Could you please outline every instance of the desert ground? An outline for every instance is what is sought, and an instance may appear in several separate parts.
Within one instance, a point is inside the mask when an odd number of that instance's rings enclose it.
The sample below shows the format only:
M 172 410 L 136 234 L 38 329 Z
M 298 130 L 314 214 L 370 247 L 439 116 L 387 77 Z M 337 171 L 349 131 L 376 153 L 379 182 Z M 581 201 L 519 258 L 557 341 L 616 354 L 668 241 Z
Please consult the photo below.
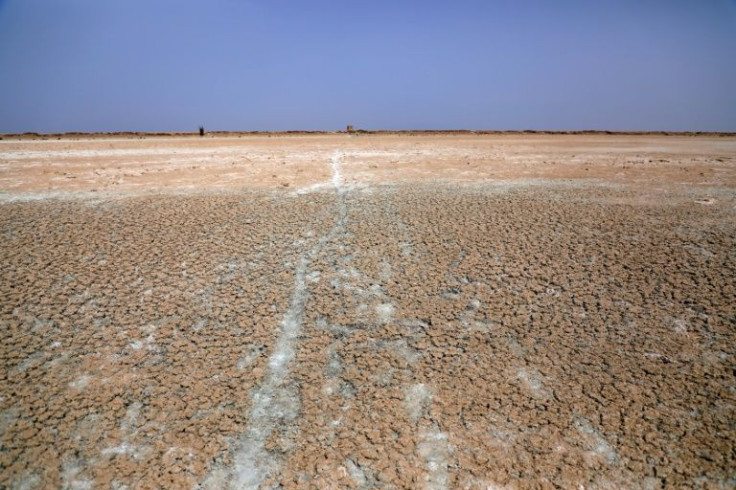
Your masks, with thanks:
M 736 488 L 736 136 L 468 134 L 357 134 L 19 138 L 5 137 L 0 142 L 0 488 L 364 488 L 489 489 Z

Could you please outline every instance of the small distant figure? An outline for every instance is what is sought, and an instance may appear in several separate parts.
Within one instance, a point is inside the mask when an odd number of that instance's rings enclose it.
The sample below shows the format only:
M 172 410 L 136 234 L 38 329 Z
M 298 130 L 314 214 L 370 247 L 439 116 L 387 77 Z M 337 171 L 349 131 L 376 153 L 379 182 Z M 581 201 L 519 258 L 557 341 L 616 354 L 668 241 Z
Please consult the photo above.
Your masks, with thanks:
M 205 131 L 204 126 L 199 125 L 199 133 L 200 137 L 203 137 L 205 133 Z
M 353 125 L 348 125 L 347 127 L 347 131 L 348 133 L 352 133 L 354 132 L 354 128 Z

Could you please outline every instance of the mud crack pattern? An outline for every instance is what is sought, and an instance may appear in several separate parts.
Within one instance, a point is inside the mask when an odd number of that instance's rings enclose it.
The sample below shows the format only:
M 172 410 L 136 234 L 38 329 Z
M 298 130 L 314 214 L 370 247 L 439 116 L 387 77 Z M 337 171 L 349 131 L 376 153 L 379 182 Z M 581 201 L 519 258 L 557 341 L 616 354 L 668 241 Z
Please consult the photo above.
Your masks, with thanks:
M 713 206 L 696 203 L 686 190 L 644 195 L 637 189 L 565 185 L 403 185 L 345 186 L 337 167 L 330 187 L 299 194 L 286 191 L 4 203 L 0 215 L 1 284 L 0 484 L 13 488 L 235 487 L 298 488 L 732 488 L 736 482 L 736 386 L 734 382 L 736 314 L 736 197 L 724 189 Z

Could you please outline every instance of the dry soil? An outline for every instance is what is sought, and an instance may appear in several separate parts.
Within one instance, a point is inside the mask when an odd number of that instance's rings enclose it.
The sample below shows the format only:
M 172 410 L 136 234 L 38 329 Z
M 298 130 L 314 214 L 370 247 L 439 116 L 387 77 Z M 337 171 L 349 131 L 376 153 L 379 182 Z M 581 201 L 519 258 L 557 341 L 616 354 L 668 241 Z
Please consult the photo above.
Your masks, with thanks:
M 696 136 L 430 135 L 260 136 L 219 138 L 131 138 L 0 141 L 0 487 L 19 488 L 646 488 L 734 488 L 736 477 L 736 138 Z

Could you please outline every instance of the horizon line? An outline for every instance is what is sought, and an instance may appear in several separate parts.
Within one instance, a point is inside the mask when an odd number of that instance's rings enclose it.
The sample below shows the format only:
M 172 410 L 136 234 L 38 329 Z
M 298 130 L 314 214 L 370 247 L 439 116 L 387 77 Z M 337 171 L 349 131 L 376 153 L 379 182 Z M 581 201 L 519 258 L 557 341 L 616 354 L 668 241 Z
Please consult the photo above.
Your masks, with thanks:
M 353 135 L 366 134 L 370 135 L 411 134 L 428 134 L 440 135 L 444 134 L 509 135 L 538 134 L 543 135 L 628 135 L 635 136 L 639 135 L 686 136 L 736 136 L 736 131 L 682 131 L 660 130 L 615 130 L 593 129 L 563 130 L 552 130 L 544 129 L 538 130 L 526 129 L 522 130 L 458 129 L 365 129 L 317 130 L 296 129 L 279 131 L 259 130 L 205 130 L 205 136 L 284 135 L 323 135 L 340 134 Z M 41 132 L 34 132 L 0 133 L 0 138 L 19 138 L 82 137 L 126 136 L 145 137 L 188 136 L 201 137 L 198 129 L 191 131 L 91 131 Z

